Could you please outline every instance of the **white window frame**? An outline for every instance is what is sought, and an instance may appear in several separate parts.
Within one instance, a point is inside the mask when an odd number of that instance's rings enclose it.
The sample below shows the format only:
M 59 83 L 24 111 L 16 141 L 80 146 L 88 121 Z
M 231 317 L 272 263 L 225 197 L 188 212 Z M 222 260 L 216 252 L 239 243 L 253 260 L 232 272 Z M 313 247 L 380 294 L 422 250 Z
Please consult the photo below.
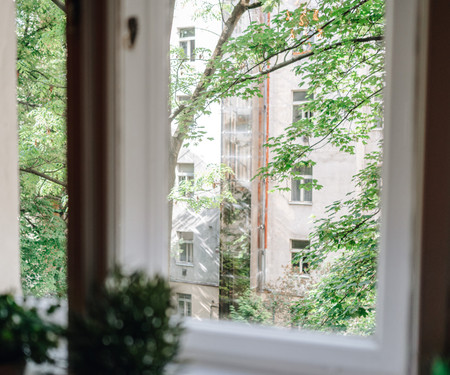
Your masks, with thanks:
M 182 43 L 186 43 L 187 48 L 186 49 L 186 59 L 190 61 L 195 61 L 195 36 L 196 28 L 194 27 L 184 27 L 178 29 L 178 33 L 179 39 L 180 48 L 184 49 L 181 45 Z M 181 32 L 184 30 L 191 30 L 195 31 L 193 36 L 181 37 Z M 194 48 L 192 48 L 192 40 L 194 43 Z
M 295 93 L 297 93 L 301 92 L 307 94 L 307 90 L 297 90 L 292 92 L 292 96 L 293 100 L 292 103 L 292 110 L 293 114 L 292 119 L 293 124 L 296 120 L 296 118 L 295 111 L 299 112 L 299 108 L 301 111 L 301 116 L 297 121 L 301 119 L 309 118 L 313 117 L 313 113 L 310 111 L 305 111 L 305 110 L 301 108 L 303 107 L 314 98 L 313 94 L 309 99 L 305 100 L 295 100 L 294 95 L 295 97 Z M 309 114 L 306 116 L 307 112 Z
M 195 172 L 195 168 L 194 163 L 178 163 L 177 166 L 177 179 L 179 185 L 182 181 L 188 180 L 186 181 L 192 181 L 194 180 Z M 181 164 L 186 165 L 192 165 L 192 172 L 188 172 L 184 171 L 180 167 Z
M 414 372 L 410 365 L 415 362 L 414 332 L 411 321 L 411 297 L 418 295 L 411 285 L 414 247 L 420 244 L 420 227 L 415 215 L 420 211 L 420 196 L 422 147 L 417 151 L 416 142 L 423 128 L 416 115 L 417 56 L 423 54 L 416 41 L 424 41 L 423 25 L 419 25 L 419 0 L 387 0 L 387 86 L 385 94 L 385 161 L 382 172 L 384 186 L 382 207 L 383 213 L 378 293 L 377 328 L 375 336 L 370 338 L 339 336 L 247 326 L 227 322 L 187 321 L 180 358 L 191 363 L 183 369 L 183 374 L 226 374 L 293 375 L 330 374 L 363 375 L 376 374 L 405 375 Z M 169 12 L 169 1 L 123 0 L 121 19 L 122 33 L 126 36 L 126 19 L 137 14 L 146 22 L 140 22 L 139 34 L 133 49 L 122 48 L 122 98 L 120 111 L 122 115 L 121 139 L 119 143 L 121 176 L 120 181 L 121 225 L 120 240 L 122 257 L 137 268 L 145 268 L 151 273 L 168 274 L 168 233 L 167 184 L 154 182 L 168 181 L 168 145 L 169 127 L 167 123 L 167 54 L 168 38 L 162 38 L 162 30 L 170 31 Z
M 177 265 L 193 265 L 194 247 L 194 233 L 192 232 L 178 232 L 179 244 L 179 253 L 177 257 Z M 187 260 L 182 260 L 181 257 L 183 252 L 185 253 L 186 259 Z M 188 233 L 192 239 L 186 239 L 187 235 Z M 182 248 L 184 244 L 184 252 Z
M 177 293 L 177 304 L 178 314 L 183 317 L 191 317 L 192 315 L 192 296 L 191 294 L 181 293 Z M 180 308 L 180 301 L 183 305 L 182 311 Z
M 300 168 L 299 172 L 302 177 L 301 179 L 296 179 L 291 176 L 291 187 L 290 203 L 297 204 L 302 204 L 311 205 L 313 201 L 313 190 L 308 190 L 304 188 L 298 188 L 298 185 L 305 184 L 308 180 L 312 182 L 313 176 L 313 167 L 312 166 L 308 167 Z M 311 174 L 303 174 L 301 173 L 304 168 L 311 168 Z M 299 199 L 294 199 L 294 194 L 299 189 Z M 309 192 L 311 199 L 306 199 L 307 192 Z
M 293 255 L 296 255 L 300 253 L 303 253 L 305 248 L 309 245 L 310 241 L 301 239 L 300 240 L 296 239 L 292 239 L 290 240 L 290 244 L 291 260 Z M 309 277 L 308 272 L 304 270 L 305 267 L 305 263 L 309 265 L 308 263 L 304 262 L 304 257 L 302 256 L 298 261 L 298 266 L 294 266 L 293 262 L 291 265 L 292 269 L 294 273 L 297 273 L 305 277 Z M 301 241 L 305 243 L 305 247 L 294 247 L 294 241 Z

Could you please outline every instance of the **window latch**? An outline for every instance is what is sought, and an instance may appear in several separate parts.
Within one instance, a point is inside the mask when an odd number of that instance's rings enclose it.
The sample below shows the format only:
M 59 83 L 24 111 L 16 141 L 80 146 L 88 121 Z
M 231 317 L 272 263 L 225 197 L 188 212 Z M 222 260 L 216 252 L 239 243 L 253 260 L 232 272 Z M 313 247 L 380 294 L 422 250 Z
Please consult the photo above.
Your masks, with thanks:
M 138 30 L 138 26 L 137 17 L 133 16 L 128 19 L 129 42 L 129 48 L 133 48 L 135 44 L 137 36 Z

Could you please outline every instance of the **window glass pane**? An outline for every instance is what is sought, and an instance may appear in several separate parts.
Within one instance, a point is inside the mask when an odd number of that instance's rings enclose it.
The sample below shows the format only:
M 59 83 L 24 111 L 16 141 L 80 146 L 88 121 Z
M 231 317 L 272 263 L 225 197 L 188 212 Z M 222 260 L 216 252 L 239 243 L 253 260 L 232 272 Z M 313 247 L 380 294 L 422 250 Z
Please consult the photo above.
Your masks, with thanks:
M 302 105 L 293 105 L 293 117 L 292 121 L 295 122 L 296 122 L 302 119 L 303 117 L 303 112 Z
M 309 100 L 308 97 L 308 95 L 306 91 L 294 91 L 293 94 L 293 100 L 294 102 L 301 101 L 305 101 Z
M 355 7 L 378 17 L 370 28 L 360 28 L 347 13 L 339 13 L 342 7 L 339 1 L 324 2 L 319 0 L 315 6 L 290 0 L 281 0 L 279 8 L 273 9 L 269 17 L 265 10 L 257 7 L 246 12 L 235 25 L 232 39 L 219 41 L 224 25 L 233 10 L 233 2 L 213 10 L 209 3 L 200 1 L 195 5 L 177 2 L 173 19 L 172 44 L 186 42 L 186 58 L 171 55 L 172 130 L 171 151 L 175 150 L 173 164 L 180 180 L 192 179 L 193 191 L 185 195 L 176 190 L 176 173 L 172 186 L 172 220 L 170 278 L 176 293 L 190 294 L 196 303 L 189 304 L 193 318 L 218 319 L 265 323 L 278 326 L 315 329 L 336 332 L 369 334 L 374 330 L 376 270 L 379 212 L 379 173 L 382 133 L 376 129 L 380 115 L 375 98 L 382 98 L 384 46 L 375 40 L 382 36 L 384 10 L 381 0 L 360 3 L 350 0 Z M 178 232 L 195 233 L 195 241 L 183 241 L 178 255 Z M 323 30 L 318 26 L 337 15 L 346 21 Z M 339 48 L 327 48 L 350 38 L 358 41 L 355 45 L 339 44 Z M 301 284 L 295 292 L 282 287 L 293 283 Z M 342 314 L 338 314 L 335 302 L 341 300 Z M 189 62 L 196 48 L 196 64 Z M 212 55 L 218 46 L 224 55 Z M 181 97 L 193 93 L 179 106 Z M 196 30 L 182 26 L 196 24 Z M 363 264 L 362 268 L 350 268 L 354 264 Z M 249 306 L 258 306 L 247 315 Z M 273 305 L 278 297 L 284 301 Z M 364 43 L 358 43 L 363 38 L 370 38 Z M 333 8 L 339 15 L 331 14 Z
M 178 102 L 186 102 L 190 100 L 190 95 L 178 95 L 177 98 Z
M 178 165 L 178 169 L 180 173 L 185 174 L 194 174 L 194 164 L 192 163 L 179 163 Z
M 194 39 L 190 41 L 190 59 L 191 61 L 195 61 L 195 41 Z
M 295 272 L 299 272 L 301 263 L 301 259 L 299 258 L 298 253 L 294 252 L 292 252 L 291 255 L 291 261 L 292 267 Z
M 181 28 L 179 34 L 180 38 L 185 38 L 194 37 L 195 35 L 195 28 L 183 28 L 182 30 Z
M 19 144 L 20 224 L 20 246 L 22 291 L 24 295 L 66 298 L 67 287 L 66 282 L 66 238 L 68 227 L 68 205 L 66 147 L 67 143 L 66 130 L 66 117 L 67 113 L 66 98 L 66 63 L 67 49 L 65 29 L 66 23 L 66 14 L 53 2 L 42 4 L 15 0 L 16 14 L 17 58 L 16 62 L 17 78 L 17 108 Z
M 291 200 L 294 201 L 301 201 L 300 186 L 300 181 L 298 180 L 294 180 L 293 178 L 291 185 Z
M 295 250 L 302 249 L 303 249 L 309 245 L 309 241 L 305 240 L 291 240 L 292 245 L 292 249 L 297 249 Z
M 312 190 L 303 189 L 304 195 L 304 199 L 302 199 L 306 202 L 312 202 Z M 306 179 L 302 181 L 307 185 L 312 183 L 312 180 L 310 179 Z

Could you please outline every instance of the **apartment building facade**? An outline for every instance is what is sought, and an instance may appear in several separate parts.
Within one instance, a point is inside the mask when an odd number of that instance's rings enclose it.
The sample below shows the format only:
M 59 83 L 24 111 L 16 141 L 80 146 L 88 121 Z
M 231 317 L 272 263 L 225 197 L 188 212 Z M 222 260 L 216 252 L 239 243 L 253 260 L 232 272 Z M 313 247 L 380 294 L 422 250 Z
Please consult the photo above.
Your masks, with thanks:
M 228 165 L 233 171 L 225 182 L 237 201 L 223 204 L 218 208 L 194 212 L 184 205 L 174 204 L 170 272 L 171 281 L 177 295 L 180 314 L 200 318 L 226 318 L 232 304 L 236 304 L 239 294 L 247 287 L 266 298 L 289 278 L 297 289 L 289 291 L 299 299 L 311 280 L 309 265 L 301 257 L 302 250 L 308 246 L 314 220 L 325 216 L 327 206 L 354 190 L 352 178 L 365 164 L 364 155 L 375 148 L 382 135 L 382 127 L 373 130 L 368 144 L 355 144 L 355 152 L 352 156 L 326 144 L 310 154 L 315 165 L 300 171 L 304 180 L 292 179 L 283 183 L 288 190 L 277 190 L 278 182 L 254 177 L 273 157 L 264 145 L 270 137 L 279 136 L 294 122 L 303 117 L 315 116 L 301 108 L 308 100 L 308 83 L 300 85 L 301 79 L 293 71 L 294 66 L 288 66 L 269 75 L 259 87 L 261 96 L 250 99 L 228 98 L 210 106 L 210 114 L 197 118 L 213 141 L 202 141 L 196 146 L 183 149 L 178 159 L 177 180 L 193 178 L 211 163 Z M 175 11 L 172 33 L 172 45 L 181 47 L 194 68 L 199 71 L 205 66 L 194 54 L 194 50 L 200 48 L 213 49 L 222 26 L 221 20 L 198 18 L 189 7 L 178 4 Z M 235 31 L 235 36 L 242 32 L 250 21 L 267 22 L 259 10 L 250 12 L 250 19 L 243 19 Z M 307 182 L 316 179 L 323 189 L 313 190 L 299 188 L 299 182 Z M 313 144 L 316 140 L 304 138 L 297 140 L 305 145 Z M 286 7 L 294 7 L 296 1 L 286 0 Z

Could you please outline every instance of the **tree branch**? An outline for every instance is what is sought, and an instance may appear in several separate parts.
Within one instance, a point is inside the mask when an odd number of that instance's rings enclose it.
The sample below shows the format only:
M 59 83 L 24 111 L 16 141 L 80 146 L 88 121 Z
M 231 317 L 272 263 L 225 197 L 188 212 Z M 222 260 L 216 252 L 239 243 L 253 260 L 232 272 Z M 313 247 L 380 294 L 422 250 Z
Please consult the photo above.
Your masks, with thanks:
M 254 9 L 258 8 L 262 6 L 262 2 L 258 1 L 260 2 L 256 2 L 252 4 L 250 4 L 247 8 L 248 10 L 253 9 Z
M 237 84 L 256 79 L 260 77 L 264 76 L 275 71 L 307 58 L 315 54 L 317 52 L 311 51 L 312 52 L 305 53 L 301 55 L 296 56 L 289 60 L 286 60 L 280 64 L 276 64 L 269 68 L 265 70 L 261 71 L 254 75 L 243 78 L 238 78 L 230 84 L 221 92 L 216 95 L 216 97 L 225 93 L 232 87 Z M 365 38 L 354 38 L 356 39 L 345 41 L 348 42 L 361 43 L 373 41 L 380 41 L 384 39 L 383 36 L 373 36 Z M 330 50 L 340 46 L 344 43 L 342 41 L 331 45 L 320 51 L 322 52 Z M 265 60 L 255 65 L 252 69 L 256 67 L 265 61 Z M 249 71 L 248 69 L 246 73 Z M 271 56 L 274 57 L 275 55 Z
M 40 177 L 59 185 L 65 188 L 67 188 L 67 183 L 59 180 L 48 175 L 40 172 L 34 169 L 30 168 L 20 168 L 18 169 L 22 172 L 33 174 Z
M 54 4 L 64 12 L 67 13 L 66 7 L 64 2 L 60 0 L 51 0 Z
M 253 76 L 244 78 L 236 81 L 232 84 L 241 83 L 246 81 L 255 79 L 261 76 L 263 76 L 302 60 L 314 55 L 316 52 L 312 51 L 294 57 L 281 63 L 274 65 L 271 67 L 258 73 Z M 357 38 L 347 41 L 354 43 L 364 43 L 372 41 L 382 41 L 384 36 L 370 36 L 372 37 L 361 38 Z M 331 50 L 341 46 L 344 42 L 341 41 L 333 44 L 320 51 L 323 52 Z
M 209 77 L 216 71 L 215 62 L 221 58 L 223 54 L 222 48 L 225 42 L 229 39 L 242 15 L 250 7 L 249 0 L 240 0 L 238 4 L 234 8 L 230 16 L 224 26 L 214 51 L 197 85 L 191 98 L 191 103 L 194 103 L 195 101 L 205 89 L 205 85 Z M 178 107 L 169 118 L 169 122 L 171 122 L 182 112 L 188 107 L 184 104 Z
M 369 215 L 363 220 L 353 227 L 344 232 L 338 234 L 340 235 L 337 236 L 342 236 L 340 239 L 341 242 L 347 238 L 350 234 L 354 232 L 362 226 L 368 221 L 374 217 L 380 212 L 380 208 L 379 207 L 376 211 Z
M 230 33 L 226 26 L 224 28 L 213 55 L 212 55 L 209 66 L 213 66 L 215 61 L 222 56 L 221 49 L 223 45 L 229 38 L 236 25 L 243 13 L 247 10 L 262 6 L 261 2 L 254 3 L 249 5 L 247 0 L 241 0 L 235 7 L 231 15 L 226 24 L 232 24 L 232 29 Z M 252 80 L 265 75 L 311 56 L 315 53 L 310 52 L 295 57 L 278 64 L 273 65 L 271 68 L 264 70 L 253 76 L 240 79 L 237 79 L 226 88 L 225 92 L 229 90 L 235 84 L 244 82 L 248 80 Z M 265 58 L 247 70 L 247 73 L 276 56 L 282 53 L 287 52 L 298 47 L 306 42 L 319 32 L 317 31 L 303 38 L 297 43 Z M 195 101 L 205 89 L 204 85 L 209 77 L 215 72 L 215 68 L 209 71 L 207 67 L 191 98 L 191 105 L 195 103 Z M 169 122 L 171 122 L 181 113 L 190 107 L 190 106 L 182 103 L 169 117 Z M 341 14 L 341 16 L 346 16 L 370 0 L 360 0 L 356 5 Z M 353 42 L 365 42 L 379 40 L 383 40 L 382 36 L 359 38 L 354 39 Z M 328 28 L 337 18 L 333 18 L 321 26 L 320 29 Z M 344 43 L 338 42 L 321 51 L 326 51 L 333 48 L 337 48 Z M 214 55 L 219 48 L 221 54 Z M 245 2 L 248 4 L 243 7 L 241 2 Z M 240 11 L 240 13 L 236 18 L 236 13 Z
M 42 107 L 40 106 L 42 105 L 35 104 L 20 100 L 17 101 L 17 103 L 22 105 L 27 106 L 34 108 Z

